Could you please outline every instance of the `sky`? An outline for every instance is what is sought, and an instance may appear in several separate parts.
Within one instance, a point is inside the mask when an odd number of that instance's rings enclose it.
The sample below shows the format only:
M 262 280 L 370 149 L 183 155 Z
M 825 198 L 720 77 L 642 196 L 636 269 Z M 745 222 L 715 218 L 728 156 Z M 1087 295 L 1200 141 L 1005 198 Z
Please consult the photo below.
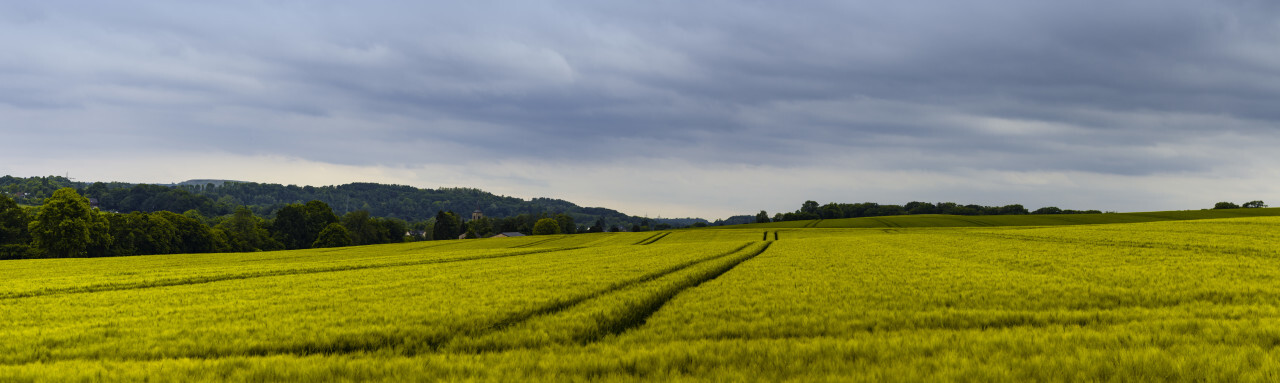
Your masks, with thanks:
M 899 204 L 914 201 L 1129 211 L 1200 209 L 1219 201 L 1275 200 L 1280 190 L 1280 3 L 1262 0 L 992 1 L 380 1 L 116 1 L 0 2 L 0 174 L 19 176 L 69 175 L 76 180 L 165 183 L 196 179 L 223 179 L 316 186 L 365 181 L 427 187 L 471 187 L 520 198 L 551 197 L 643 216 L 722 218 L 733 215 L 797 210 L 803 201 Z

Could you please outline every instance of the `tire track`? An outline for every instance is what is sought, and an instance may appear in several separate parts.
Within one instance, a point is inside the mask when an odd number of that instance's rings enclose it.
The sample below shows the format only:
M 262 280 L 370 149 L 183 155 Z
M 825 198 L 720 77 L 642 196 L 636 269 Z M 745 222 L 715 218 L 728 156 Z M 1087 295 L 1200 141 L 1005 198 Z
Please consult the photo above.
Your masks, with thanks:
M 451 335 L 412 331 L 395 334 L 377 333 L 353 334 L 338 337 L 324 342 L 306 341 L 291 343 L 256 345 L 248 348 L 222 353 L 211 353 L 206 349 L 198 353 L 167 355 L 160 357 L 125 357 L 124 360 L 154 360 L 177 357 L 196 359 L 216 359 L 230 356 L 321 355 L 335 355 L 384 351 L 390 350 L 394 354 L 410 356 L 439 351 L 459 336 L 476 336 L 498 331 L 536 317 L 556 313 L 593 299 L 702 264 L 738 254 L 759 242 L 750 242 L 726 252 L 689 261 L 623 281 L 599 290 L 566 300 L 556 301 L 536 309 L 515 314 L 502 319 L 489 326 L 469 331 L 464 330 Z M 563 251 L 559 249 L 510 254 L 506 256 Z M 58 361 L 77 360 L 92 360 L 91 358 L 69 357 L 53 359 Z M 30 363 L 5 361 L 1 365 L 20 365 Z M 464 259 L 449 260 L 460 261 Z
M 561 240 L 567 238 L 567 236 L 561 236 L 563 237 L 550 238 L 536 241 L 520 245 L 512 246 L 508 248 L 525 248 L 535 246 L 554 241 Z
M 728 252 L 704 258 L 692 260 L 617 283 L 606 288 L 577 297 L 555 302 L 536 309 L 512 315 L 480 330 L 467 334 L 471 336 L 481 335 L 515 325 L 538 316 L 553 314 L 565 310 L 589 300 L 639 284 L 657 279 L 670 274 L 678 272 L 703 263 L 712 261 L 733 255 L 750 247 L 753 243 L 749 242 Z
M 671 234 L 671 232 L 664 232 L 646 241 L 642 241 L 639 245 L 649 245 L 654 243 L 662 239 Z
M 641 301 L 633 308 L 620 317 L 614 318 L 598 318 L 598 328 L 602 330 L 581 339 L 582 343 L 593 343 L 608 335 L 616 335 L 644 325 L 650 317 L 676 296 L 685 291 L 717 278 L 743 263 L 767 251 L 774 242 L 764 242 L 763 246 L 733 261 L 702 273 L 691 276 L 680 283 L 675 284 Z
M 649 241 L 662 234 L 663 233 L 656 233 L 654 234 L 649 236 L 633 244 L 634 245 L 640 245 L 645 244 L 645 242 Z

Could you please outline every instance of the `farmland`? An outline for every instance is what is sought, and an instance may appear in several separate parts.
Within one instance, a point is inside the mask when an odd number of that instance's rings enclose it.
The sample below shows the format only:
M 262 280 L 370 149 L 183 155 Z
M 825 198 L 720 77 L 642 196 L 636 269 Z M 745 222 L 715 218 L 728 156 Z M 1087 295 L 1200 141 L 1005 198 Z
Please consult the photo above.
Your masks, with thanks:
M 939 216 L 787 222 L 714 229 L 462 240 L 277 252 L 5 261 L 0 269 L 0 381 L 185 380 L 189 381 L 444 380 L 573 380 L 1100 381 L 1274 381 L 1280 378 L 1280 222 L 1276 209 L 1243 209 L 1233 212 L 1175 212 L 1117 215 L 990 217 Z

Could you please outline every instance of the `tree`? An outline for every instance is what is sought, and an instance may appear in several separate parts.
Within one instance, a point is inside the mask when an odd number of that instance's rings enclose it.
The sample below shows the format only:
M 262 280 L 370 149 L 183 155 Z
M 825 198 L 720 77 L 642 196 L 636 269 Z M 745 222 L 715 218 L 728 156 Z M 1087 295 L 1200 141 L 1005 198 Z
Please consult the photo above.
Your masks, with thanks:
M 0 195 L 0 259 L 11 259 L 26 258 L 29 251 L 31 238 L 29 233 L 30 215 L 12 199 L 6 196 Z
M 537 221 L 534 225 L 532 235 L 547 235 L 560 234 L 560 226 L 556 220 L 551 218 L 544 218 Z
M 912 201 L 904 205 L 904 209 L 910 214 L 937 214 L 937 207 L 932 203 L 916 201 Z
M 345 214 L 341 220 L 341 224 L 346 227 L 355 245 L 364 245 L 386 243 L 387 241 L 386 237 L 387 233 L 379 220 L 370 217 L 370 213 L 365 210 L 358 210 Z M 403 238 L 403 230 L 399 236 Z
M 1214 209 L 1236 209 L 1241 207 L 1231 202 L 1230 202 L 1219 202 L 1215 204 Z
M 1013 204 L 1004 206 L 998 209 L 998 215 L 1022 215 L 1029 214 L 1027 210 L 1023 205 L 1017 204 Z
M 569 234 L 576 234 L 576 225 L 572 217 L 566 214 L 557 214 L 553 219 L 556 221 L 560 229 L 558 233 Z
M 435 218 L 435 223 L 432 231 L 434 240 L 457 239 L 462 233 L 462 226 L 460 217 L 450 211 L 439 211 Z
M 34 220 L 28 226 L 30 234 L 34 240 L 34 247 L 45 252 L 48 257 L 73 257 L 86 256 L 90 247 L 103 246 L 111 242 L 107 221 L 90 208 L 88 199 L 81 196 L 72 188 L 62 188 L 54 192 L 52 196 L 46 199 Z
M 769 216 L 767 212 L 763 210 L 762 210 L 756 215 L 755 219 L 755 223 L 767 223 L 771 222 Z
M 330 224 L 338 222 L 338 218 L 326 203 L 319 201 L 313 200 L 305 204 L 289 204 L 277 210 L 276 217 L 271 226 L 273 238 L 282 243 L 286 249 L 305 249 L 310 247 L 316 240 L 320 232 Z
M 268 232 L 263 226 L 261 219 L 255 216 L 249 208 L 242 206 L 235 211 L 231 218 L 218 225 L 225 235 L 228 250 L 235 252 L 244 252 L 278 250 L 284 246 L 271 237 Z
M 487 237 L 494 234 L 493 219 L 488 217 L 484 217 L 477 219 L 473 219 L 465 224 L 468 233 L 468 237 L 479 238 Z
M 1264 208 L 1268 206 L 1262 201 L 1260 200 L 1256 200 L 1254 201 L 1247 202 L 1241 205 L 1241 207 L 1246 208 Z
M 1063 209 L 1057 207 L 1050 206 L 1044 207 L 1038 209 L 1033 212 L 1033 214 L 1064 214 Z
M 605 223 L 603 218 L 598 218 L 592 226 L 588 230 L 588 232 L 595 233 L 605 232 Z
M 799 212 L 802 213 L 811 213 L 816 215 L 819 214 L 820 205 L 816 201 L 808 200 L 803 203 L 801 208 Z
M 164 220 L 174 225 L 180 240 L 178 253 L 206 253 L 215 251 L 215 242 L 210 228 L 199 220 L 184 214 L 180 215 L 176 213 L 165 211 L 161 211 L 150 214 L 155 218 Z
M 324 248 L 350 246 L 352 243 L 349 233 L 345 226 L 335 222 L 328 225 L 320 232 L 316 241 L 310 245 L 314 248 Z
M 308 248 L 316 239 L 313 237 L 309 239 L 308 231 L 306 226 L 305 207 L 300 204 L 289 204 L 277 210 L 275 218 L 272 222 L 271 227 L 272 237 L 281 243 L 288 250 Z
M 402 243 L 406 240 L 408 229 L 408 223 L 404 220 L 393 218 L 384 218 L 376 220 L 381 228 L 384 234 L 382 235 L 383 243 Z

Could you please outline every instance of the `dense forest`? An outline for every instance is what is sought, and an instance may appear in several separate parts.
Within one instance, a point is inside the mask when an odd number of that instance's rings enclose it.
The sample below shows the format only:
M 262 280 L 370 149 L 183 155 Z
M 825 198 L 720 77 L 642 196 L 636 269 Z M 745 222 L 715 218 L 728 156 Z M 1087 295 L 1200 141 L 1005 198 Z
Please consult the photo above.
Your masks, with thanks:
M 287 250 L 392 243 L 423 240 L 450 240 L 487 237 L 501 232 L 520 232 L 526 234 L 573 234 L 581 232 L 619 231 L 617 226 L 606 228 L 602 219 L 581 227 L 567 214 L 521 214 L 511 217 L 485 217 L 465 220 L 458 214 L 443 210 L 430 219 L 412 224 L 401 219 L 373 217 L 368 211 L 358 210 L 339 215 L 325 203 L 317 200 L 281 206 L 269 217 L 259 216 L 243 205 L 227 215 L 207 218 L 194 208 L 180 214 L 168 211 L 116 213 L 93 208 L 90 198 L 82 197 L 74 188 L 62 188 L 55 191 L 38 206 L 24 206 L 8 196 L 0 193 L 0 259 L 130 256 L 134 255 Z
M 479 209 L 485 217 L 548 216 L 563 214 L 588 227 L 599 221 L 604 228 L 615 227 L 627 230 L 634 228 L 684 227 L 708 221 L 696 218 L 672 219 L 634 217 L 608 208 L 582 207 L 564 200 L 545 198 L 524 199 L 497 195 L 473 188 L 422 189 L 409 186 L 362 183 L 318 187 L 215 180 L 197 180 L 168 185 L 89 182 L 79 182 L 58 176 L 24 178 L 5 176 L 0 178 L 0 193 L 11 197 L 20 204 L 39 205 L 56 190 L 69 187 L 90 200 L 93 206 L 105 211 L 120 212 L 153 212 L 164 211 L 183 213 L 193 210 L 206 217 L 227 216 L 242 206 L 261 216 L 271 216 L 282 207 L 314 200 L 327 203 L 338 216 L 361 210 L 373 216 L 415 222 L 428 221 L 442 212 L 456 212 L 469 220 L 472 211 Z

